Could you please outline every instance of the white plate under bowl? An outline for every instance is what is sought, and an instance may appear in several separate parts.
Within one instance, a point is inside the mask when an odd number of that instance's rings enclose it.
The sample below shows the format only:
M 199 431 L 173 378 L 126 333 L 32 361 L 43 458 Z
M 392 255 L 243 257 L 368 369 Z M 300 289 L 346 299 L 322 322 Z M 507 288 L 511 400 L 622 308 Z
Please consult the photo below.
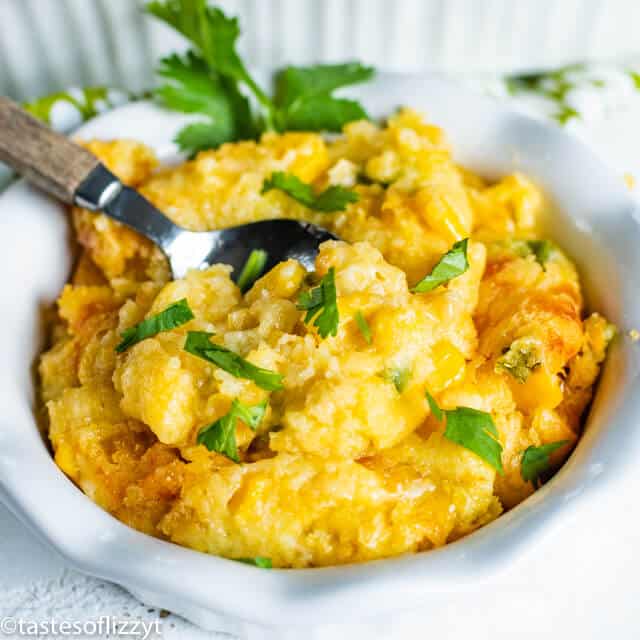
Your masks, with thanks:
M 205 627 L 237 631 L 244 620 L 269 626 L 339 622 L 367 615 L 420 607 L 426 616 L 444 594 L 471 593 L 516 558 L 526 553 L 542 564 L 546 561 L 538 542 L 552 531 L 570 545 L 580 518 L 580 504 L 604 492 L 612 492 L 638 454 L 640 437 L 634 426 L 640 417 L 640 394 L 634 392 L 640 361 L 637 347 L 621 335 L 612 347 L 583 438 L 571 458 L 550 483 L 509 513 L 466 538 L 438 550 L 357 565 L 305 570 L 261 570 L 225 559 L 202 554 L 145 535 L 123 525 L 84 496 L 56 467 L 35 422 L 33 364 L 42 346 L 41 309 L 55 300 L 69 273 L 71 258 L 68 227 L 63 208 L 20 182 L 0 197 L 0 270 L 4 282 L 0 305 L 0 407 L 0 498 L 25 523 L 80 571 L 116 582 L 147 603 L 174 611 Z M 432 121 L 446 128 L 458 161 L 484 175 L 495 176 L 521 170 L 539 182 L 560 211 L 548 221 L 549 234 L 578 262 L 590 308 L 601 311 L 624 331 L 640 325 L 640 232 L 634 204 L 620 180 L 583 145 L 560 130 L 535 122 L 433 76 L 384 75 L 358 92 L 373 115 L 389 114 L 401 103 L 424 110 Z M 145 141 L 166 157 L 175 152 L 170 140 L 185 119 L 148 103 L 124 106 L 83 126 L 79 137 L 129 137 Z

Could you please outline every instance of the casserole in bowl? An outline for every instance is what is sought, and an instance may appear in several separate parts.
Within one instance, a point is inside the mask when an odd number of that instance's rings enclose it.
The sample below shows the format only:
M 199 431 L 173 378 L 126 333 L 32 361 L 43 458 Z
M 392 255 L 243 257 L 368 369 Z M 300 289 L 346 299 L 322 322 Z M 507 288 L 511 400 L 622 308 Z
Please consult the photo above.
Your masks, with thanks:
M 633 399 L 626 397 L 634 371 L 633 348 L 623 339 L 613 348 L 583 441 L 570 461 L 550 485 L 492 525 L 446 549 L 364 565 L 310 571 L 245 573 L 253 569 L 203 556 L 134 533 L 101 512 L 99 516 L 62 477 L 49 476 L 51 461 L 33 426 L 25 428 L 29 403 L 5 403 L 19 412 L 11 418 L 17 429 L 7 422 L 2 474 L 9 504 L 82 569 L 117 581 L 144 599 L 202 622 L 215 611 L 273 624 L 284 616 L 291 623 L 317 620 L 346 615 L 361 601 L 376 610 L 418 603 L 425 593 L 448 590 L 481 578 L 500 566 L 525 541 L 531 541 L 548 515 L 571 510 L 565 498 L 588 486 L 604 486 L 601 477 L 612 462 L 613 472 L 622 472 L 622 447 L 610 444 L 631 423 L 622 412 L 635 410 Z M 548 232 L 580 265 L 589 301 L 624 330 L 635 325 L 634 272 L 618 256 L 635 259 L 632 249 L 638 234 L 632 215 L 633 205 L 620 184 L 582 147 L 570 139 L 430 77 L 385 77 L 360 93 L 376 115 L 389 114 L 397 105 L 395 96 L 429 113 L 430 118 L 449 132 L 459 162 L 491 178 L 518 170 L 538 180 L 561 211 L 576 212 L 571 216 L 559 213 L 548 220 Z M 16 186 L 5 198 L 6 211 L 20 209 L 20 225 L 6 224 L 6 236 L 16 233 L 29 240 L 29 225 L 51 225 L 51 233 L 33 237 L 31 247 L 42 238 L 43 246 L 35 246 L 38 262 L 26 268 L 19 238 L 11 242 L 5 269 L 23 282 L 5 315 L 17 324 L 7 329 L 7 363 L 14 357 L 25 357 L 28 320 L 35 315 L 34 300 L 42 296 L 50 300 L 65 279 L 68 264 L 61 264 L 64 224 L 52 217 L 50 204 Z M 134 137 L 152 144 L 163 157 L 179 120 L 149 105 L 139 104 L 114 112 L 86 126 L 81 137 Z M 31 486 L 18 481 L 26 463 L 32 471 Z M 633 449 L 633 439 L 625 440 L 625 453 Z M 20 390 L 13 387 L 14 397 L 28 399 Z M 209 583 L 213 577 L 221 582 L 219 591 Z M 235 582 L 247 597 L 238 600 Z M 6 378 L 8 395 L 16 380 Z M 26 338 L 16 353 L 19 334 Z M 33 287 L 23 284 L 32 277 Z M 37 465 L 33 456 L 43 457 Z M 52 265 L 61 267 L 56 275 Z

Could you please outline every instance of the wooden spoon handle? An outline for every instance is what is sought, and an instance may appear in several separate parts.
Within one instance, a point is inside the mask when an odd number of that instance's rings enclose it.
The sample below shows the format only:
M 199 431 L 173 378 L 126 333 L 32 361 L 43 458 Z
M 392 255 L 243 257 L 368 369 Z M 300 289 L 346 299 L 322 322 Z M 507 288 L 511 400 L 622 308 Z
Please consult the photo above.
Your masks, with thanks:
M 4 162 L 32 183 L 55 197 L 69 204 L 73 203 L 75 190 L 99 163 L 98 159 L 88 151 L 52 130 L 29 114 L 8 98 L 0 96 L 0 161 Z

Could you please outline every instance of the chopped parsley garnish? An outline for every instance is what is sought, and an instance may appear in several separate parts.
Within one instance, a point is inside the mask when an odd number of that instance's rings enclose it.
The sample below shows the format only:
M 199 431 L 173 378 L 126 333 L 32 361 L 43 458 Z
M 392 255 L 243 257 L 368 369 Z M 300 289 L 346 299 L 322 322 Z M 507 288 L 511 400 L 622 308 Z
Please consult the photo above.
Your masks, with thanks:
M 510 374 L 520 383 L 525 383 L 531 373 L 543 363 L 537 345 L 527 338 L 521 338 L 513 342 L 508 349 L 496 362 L 495 368 L 497 372 L 504 371 Z
M 264 270 L 267 261 L 268 255 L 266 251 L 259 249 L 255 250 L 252 250 L 240 274 L 237 282 L 238 286 L 243 293 L 247 291 L 262 274 Z
M 511 245 L 516 254 L 524 258 L 528 256 L 533 255 L 536 260 L 544 269 L 546 264 L 551 258 L 556 249 L 555 245 L 550 240 L 512 240 Z
M 407 368 L 388 368 L 383 371 L 382 376 L 385 380 L 394 384 L 398 393 L 401 393 L 405 390 L 411 376 L 411 371 Z
M 149 317 L 134 326 L 124 330 L 121 334 L 122 340 L 115 348 L 116 352 L 122 353 L 135 344 L 145 339 L 153 336 L 161 332 L 168 331 L 184 324 L 194 318 L 194 314 L 190 308 L 186 299 L 182 299 L 174 303 L 158 314 Z
M 370 327 L 367 321 L 359 309 L 354 316 L 356 323 L 367 344 L 371 344 L 372 340 L 372 336 Z
M 331 335 L 336 337 L 339 323 L 339 314 L 335 282 L 335 269 L 331 267 L 318 286 L 301 294 L 296 307 L 300 310 L 306 310 L 304 321 L 308 323 L 313 320 L 313 324 L 318 330 L 319 335 L 323 338 Z
M 273 189 L 281 190 L 296 201 L 313 210 L 323 212 L 343 211 L 349 203 L 355 203 L 360 199 L 356 192 L 340 186 L 331 186 L 319 194 L 315 194 L 311 185 L 303 182 L 297 176 L 278 171 L 273 173 L 270 177 L 264 181 L 261 193 L 264 194 Z
M 528 240 L 526 243 L 531 252 L 535 257 L 536 261 L 544 268 L 547 262 L 550 258 L 554 248 L 554 246 L 549 240 Z
M 203 445 L 209 450 L 222 454 L 238 464 L 239 460 L 236 437 L 236 428 L 238 419 L 242 420 L 254 432 L 265 414 L 267 404 L 266 400 L 258 405 L 250 406 L 244 404 L 238 400 L 234 398 L 229 412 L 211 424 L 201 429 L 197 436 L 197 443 Z
M 423 293 L 431 291 L 446 282 L 462 274 L 468 270 L 469 266 L 467 255 L 468 238 L 455 243 L 449 251 L 445 253 L 432 270 L 432 271 L 413 287 L 412 291 L 418 293 Z
M 566 439 L 537 447 L 533 446 L 529 446 L 522 452 L 521 465 L 521 474 L 524 481 L 533 483 L 534 487 L 540 485 L 540 477 L 550 468 L 550 454 L 568 443 Z
M 498 440 L 499 434 L 490 414 L 468 407 L 458 407 L 452 410 L 441 409 L 427 390 L 426 397 L 434 417 L 441 422 L 446 417 L 446 423 L 444 436 L 451 441 L 468 449 L 480 457 L 502 475 L 504 474 L 501 458 L 502 446 Z
M 184 350 L 215 365 L 236 377 L 251 380 L 259 387 L 268 391 L 274 391 L 283 389 L 282 379 L 284 375 L 254 365 L 232 351 L 220 345 L 212 343 L 210 339 L 213 334 L 199 331 L 189 331 L 185 342 Z
M 445 415 L 443 411 L 439 406 L 431 394 L 427 390 L 426 396 L 430 409 L 434 416 L 439 422 L 443 421 Z
M 253 558 L 236 558 L 235 561 L 255 566 L 260 568 L 267 569 L 272 569 L 272 560 L 267 557 L 257 556 Z
M 174 110 L 202 115 L 203 120 L 182 128 L 176 139 L 182 150 L 192 154 L 203 149 L 216 147 L 227 141 L 256 138 L 265 130 L 281 131 L 288 130 L 340 131 L 347 122 L 368 117 L 359 102 L 333 97 L 333 90 L 371 79 L 374 70 L 356 63 L 302 67 L 287 67 L 277 75 L 275 96 L 271 98 L 261 89 L 250 74 L 236 50 L 240 29 L 237 18 L 229 18 L 219 8 L 208 6 L 206 0 L 154 0 L 146 5 L 146 11 L 181 33 L 193 47 L 183 58 L 173 55 L 161 60 L 158 72 L 164 82 L 155 93 L 165 105 Z M 243 92 L 250 93 L 255 100 L 254 109 Z

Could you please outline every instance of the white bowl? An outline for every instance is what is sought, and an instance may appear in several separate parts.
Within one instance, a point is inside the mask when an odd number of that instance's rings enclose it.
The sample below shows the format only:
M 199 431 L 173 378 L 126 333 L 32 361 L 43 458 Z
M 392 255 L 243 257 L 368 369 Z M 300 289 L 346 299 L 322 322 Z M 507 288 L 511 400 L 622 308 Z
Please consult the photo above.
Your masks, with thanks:
M 371 614 L 420 607 L 426 616 L 442 594 L 481 589 L 483 582 L 524 552 L 536 555 L 538 539 L 552 531 L 569 545 L 576 528 L 590 525 L 579 521 L 581 500 L 593 500 L 600 491 L 612 491 L 638 454 L 640 436 L 634 424 L 640 416 L 640 394 L 634 392 L 640 361 L 637 348 L 622 334 L 611 349 L 585 433 L 573 455 L 551 482 L 515 509 L 470 536 L 438 550 L 357 565 L 305 570 L 261 570 L 221 558 L 209 556 L 146 536 L 117 521 L 80 492 L 55 465 L 34 418 L 34 385 L 32 364 L 42 347 L 41 307 L 52 303 L 68 276 L 71 260 L 68 225 L 62 207 L 20 182 L 0 197 L 0 269 L 5 283 L 0 305 L 3 330 L 0 334 L 0 498 L 25 523 L 81 571 L 116 582 L 148 604 L 169 609 L 205 627 L 237 631 L 243 620 L 270 626 L 337 622 Z M 635 205 L 623 185 L 586 147 L 565 133 L 509 111 L 489 99 L 471 94 L 434 76 L 383 76 L 358 92 L 373 114 L 389 114 L 401 102 L 424 110 L 433 121 L 446 129 L 460 162 L 490 177 L 521 170 L 540 182 L 560 212 L 547 221 L 549 232 L 577 261 L 591 308 L 601 311 L 624 331 L 640 325 L 640 229 Z M 170 140 L 185 119 L 146 102 L 124 106 L 85 125 L 77 134 L 83 137 L 133 137 L 151 144 L 165 159 L 176 152 Z

